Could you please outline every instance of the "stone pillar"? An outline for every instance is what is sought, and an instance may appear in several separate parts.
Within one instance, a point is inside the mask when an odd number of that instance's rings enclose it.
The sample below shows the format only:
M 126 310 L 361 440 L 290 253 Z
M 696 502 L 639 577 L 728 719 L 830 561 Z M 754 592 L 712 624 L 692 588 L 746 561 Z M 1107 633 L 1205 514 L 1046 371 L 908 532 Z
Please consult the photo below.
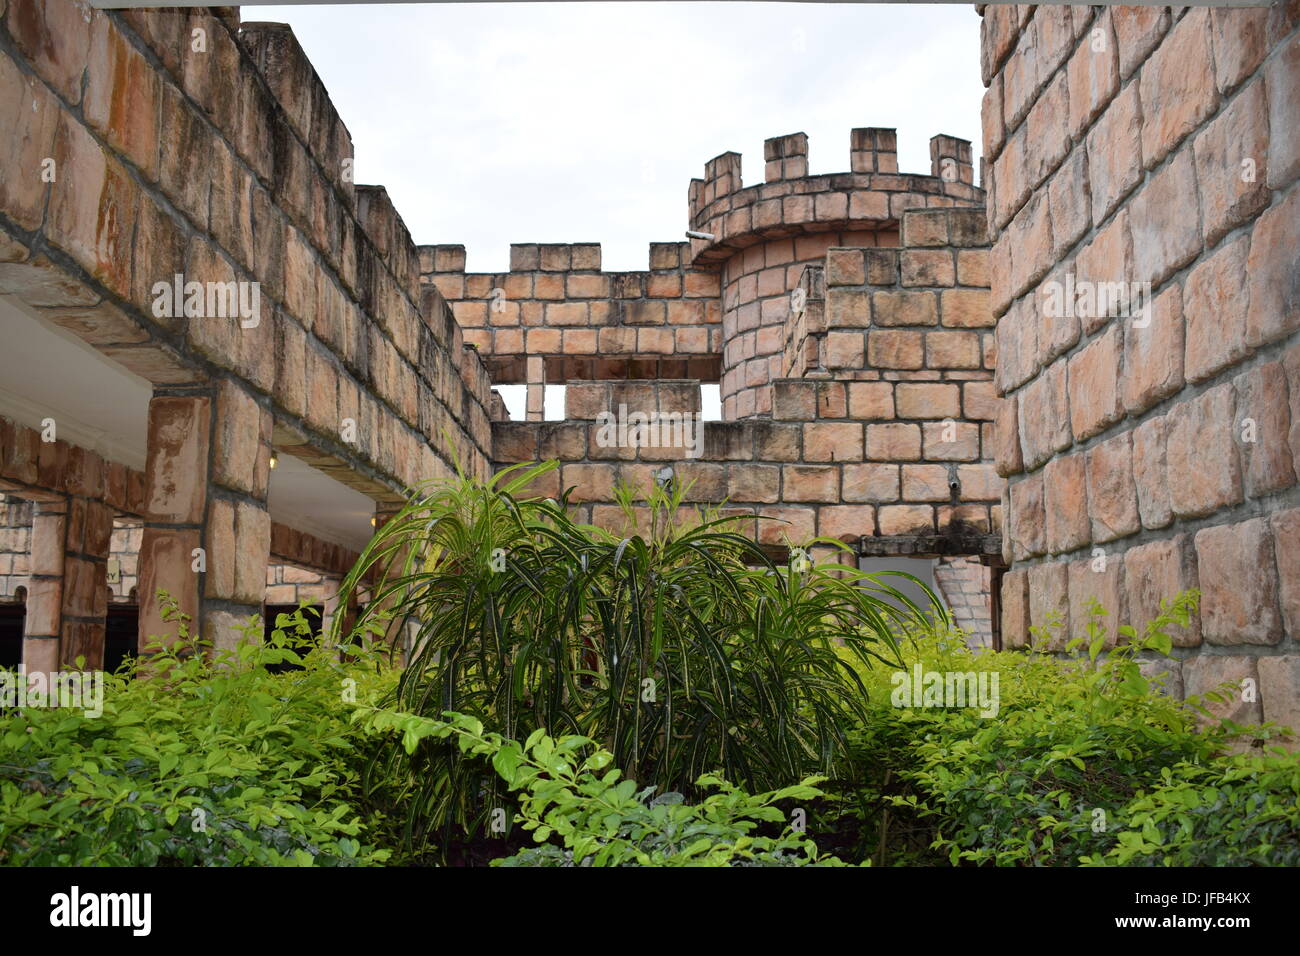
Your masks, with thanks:
M 856 128 L 851 131 L 851 171 L 855 173 L 897 173 L 897 139 L 896 130 L 892 128 Z
M 527 375 L 526 396 L 526 421 L 544 421 L 545 372 L 544 361 L 541 356 L 529 356 L 527 360 L 526 371 Z
M 224 381 L 217 390 L 213 459 L 204 545 L 208 563 L 203 588 L 203 635 L 215 649 L 233 649 L 251 623 L 254 637 L 260 641 L 263 633 L 262 618 L 271 540 L 271 523 L 266 504 L 269 486 L 272 422 L 271 412 L 259 406 L 251 394 L 232 381 Z
M 102 669 L 104 657 L 105 619 L 107 607 L 107 557 L 113 512 L 104 502 L 78 497 L 52 497 L 39 501 L 33 518 L 29 584 L 24 631 L 23 662 L 29 672 L 77 668 L 77 658 L 82 658 L 84 669 Z
M 63 602 L 61 658 L 65 667 L 74 667 L 78 657 L 84 658 L 84 667 L 91 670 L 103 668 L 108 595 L 107 566 L 113 521 L 113 509 L 102 501 L 73 496 L 68 502 L 63 569 Z
M 955 137 L 942 134 L 932 137 L 930 143 L 932 175 L 950 182 L 959 182 L 969 185 L 974 184 L 974 172 L 971 142 Z
M 774 182 L 782 180 L 802 178 L 808 176 L 808 137 L 803 132 L 767 139 L 764 144 L 766 182 Z
M 157 391 L 149 405 L 144 526 L 139 562 L 139 645 L 141 652 L 155 636 L 174 641 L 178 635 L 179 622 L 163 620 L 164 606 L 158 592 L 164 590 L 190 620 L 187 625 L 192 636 L 198 632 L 200 609 L 200 576 L 207 559 L 199 550 L 203 545 L 203 526 L 206 516 L 213 399 L 208 386 Z
M 28 672 L 47 672 L 59 669 L 62 630 L 65 543 L 68 507 L 66 500 L 38 502 L 33 518 L 28 587 L 24 628 L 23 663 Z
M 270 521 L 267 506 L 272 418 L 240 385 L 228 380 L 217 384 L 157 391 L 150 403 L 144 532 L 139 561 L 140 648 L 153 636 L 177 637 L 179 622 L 165 622 L 158 590 L 165 590 L 189 619 L 188 634 L 200 635 L 216 649 L 234 648 L 253 617 L 260 621 L 270 549 Z M 255 634 L 261 635 L 260 623 L 254 623 Z

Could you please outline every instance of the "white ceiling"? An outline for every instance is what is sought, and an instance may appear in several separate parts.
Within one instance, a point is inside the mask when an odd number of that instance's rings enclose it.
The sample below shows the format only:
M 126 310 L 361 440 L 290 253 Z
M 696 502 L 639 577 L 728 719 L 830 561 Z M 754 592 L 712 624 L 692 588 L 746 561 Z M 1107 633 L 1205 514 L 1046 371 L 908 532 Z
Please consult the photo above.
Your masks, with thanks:
M 142 471 L 146 462 L 148 405 L 153 385 L 107 358 L 72 333 L 48 322 L 13 296 L 0 296 L 0 414 L 39 431 L 43 418 L 55 419 L 57 438 L 95 451 L 106 458 Z M 281 452 L 271 476 L 268 506 L 272 519 L 358 551 L 372 535 L 373 500 L 296 458 Z
M 268 506 L 272 519 L 358 551 L 362 549 L 374 533 L 370 522 L 375 510 L 375 502 L 364 494 L 339 482 L 301 460 L 282 451 L 277 454 L 278 463 L 271 473 Z
M 150 383 L 108 360 L 72 333 L 39 318 L 14 296 L 0 296 L 0 414 L 40 431 L 43 418 L 54 418 L 57 438 L 94 451 L 141 471 L 145 464 L 148 403 L 153 390 Z

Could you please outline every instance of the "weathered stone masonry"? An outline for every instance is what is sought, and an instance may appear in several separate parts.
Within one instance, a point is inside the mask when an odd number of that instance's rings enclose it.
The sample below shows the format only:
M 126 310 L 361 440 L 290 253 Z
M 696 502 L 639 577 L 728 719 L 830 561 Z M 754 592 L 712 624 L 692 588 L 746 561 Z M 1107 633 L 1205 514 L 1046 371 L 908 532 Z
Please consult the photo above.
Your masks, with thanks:
M 986 6 L 983 11 L 984 130 L 992 239 L 992 310 L 998 318 L 998 391 L 1006 397 L 997 422 L 998 470 L 1011 478 L 1005 542 L 1013 568 L 1003 579 L 1003 637 L 1021 647 L 1055 613 L 1078 634 L 1093 596 L 1112 612 L 1107 622 L 1143 625 L 1158 611 L 1158 601 L 1191 586 L 1204 593 L 1199 617 L 1175 638 L 1174 688 L 1199 694 L 1228 679 L 1244 688 L 1224 709 L 1235 718 L 1300 725 L 1300 281 L 1300 72 L 1299 5 L 1289 1 L 1267 9 L 1036 7 Z M 1068 276 L 1079 282 L 1151 283 L 1150 323 L 1121 314 L 1053 315 L 1046 308 L 1048 286 Z
M 689 501 L 726 504 L 728 514 L 775 519 L 740 524 L 762 543 L 784 548 L 823 535 L 849 543 L 862 556 L 954 556 L 938 579 L 984 644 L 990 641 L 988 575 L 959 561 L 960 554 L 998 562 L 1002 482 L 993 469 L 994 324 L 988 301 L 988 249 L 982 191 L 974 186 L 970 144 L 945 135 L 933 138 L 931 175 L 899 174 L 895 131 L 864 127 L 850 134 L 852 172 L 809 177 L 807 136 L 794 134 L 766 141 L 766 183 L 744 188 L 739 156 L 729 152 L 706 163 L 705 178 L 689 184 L 689 228 L 708 237 L 681 243 L 651 243 L 649 272 L 602 273 L 597 244 L 516 244 L 511 249 L 512 273 L 465 274 L 465 249 L 454 245 L 422 247 L 422 276 L 447 298 L 498 382 L 528 383 L 527 422 L 494 421 L 494 459 L 499 465 L 556 457 L 563 467 L 541 479 L 534 491 L 555 496 L 566 489 L 582 517 L 604 527 L 624 527 L 613 491 L 620 482 L 643 488 L 670 462 L 674 479 L 691 485 Z M 721 382 L 723 422 L 704 422 L 699 446 L 631 447 L 601 441 L 600 416 L 619 412 L 691 414 L 700 410 L 699 381 Z M 565 422 L 542 422 L 542 386 L 566 384 Z
M 27 629 L 32 667 L 85 653 L 93 667 L 101 653 L 105 555 L 114 512 L 143 519 L 139 574 L 142 638 L 167 632 L 154 591 L 164 587 L 218 645 L 233 640 L 235 624 L 262 606 L 274 530 L 266 510 L 270 452 L 294 455 L 382 504 L 400 502 L 404 487 L 450 471 L 458 458 L 472 474 L 486 474 L 489 442 L 487 376 L 443 300 L 418 282 L 418 254 L 383 190 L 350 183 L 351 141 L 308 61 L 284 25 L 240 23 L 233 9 L 104 12 L 64 0 L 0 3 L 0 102 L 8 152 L 0 185 L 0 289 L 155 385 L 148 421 L 148 462 L 132 498 L 115 485 L 122 467 L 85 450 L 44 443 L 28 429 L 6 421 L 0 431 L 0 474 L 5 492 L 39 502 L 33 538 Z M 250 329 L 229 318 L 156 316 L 151 288 L 178 273 L 196 281 L 257 281 L 261 288 L 261 321 Z M 52 183 L 41 176 L 47 158 L 59 173 Z M 195 573 L 192 554 L 202 547 L 206 568 Z M 316 566 L 333 564 L 319 545 Z
M 848 173 L 808 176 L 808 138 L 798 133 L 767 140 L 763 183 L 744 187 L 738 154 L 720 154 L 689 187 L 686 227 L 703 237 L 651 245 L 647 271 L 604 273 L 597 243 L 514 245 L 507 274 L 467 274 L 463 246 L 415 246 L 383 189 L 350 183 L 351 138 L 287 26 L 239 22 L 236 10 L 100 12 L 67 0 L 0 0 L 0 122 L 10 135 L 0 181 L 0 291 L 153 384 L 143 469 L 0 418 L 4 593 L 26 588 L 28 666 L 102 656 L 107 564 L 131 556 L 143 636 L 164 632 L 154 590 L 164 586 L 218 644 L 232 641 L 238 621 L 305 588 L 331 606 L 332 585 L 356 557 L 348 547 L 269 517 L 270 455 L 293 456 L 371 498 L 380 522 L 418 480 L 449 474 L 457 460 L 478 476 L 520 460 L 560 459 L 535 491 L 570 496 L 583 519 L 619 527 L 615 483 L 647 484 L 668 465 L 700 503 L 725 503 L 760 541 L 777 548 L 827 534 L 867 556 L 945 556 L 937 581 L 977 632 L 993 585 L 1005 644 L 1023 647 L 1056 614 L 1078 634 L 1091 596 L 1111 609 L 1110 624 L 1149 620 L 1159 600 L 1192 585 L 1205 592 L 1200 615 L 1176 641 L 1173 690 L 1204 691 L 1223 679 L 1256 681 L 1260 697 L 1229 705 L 1234 716 L 1300 724 L 1300 291 L 1297 2 L 1262 10 L 993 6 L 983 8 L 984 188 L 977 187 L 969 142 L 934 136 L 929 174 L 899 173 L 894 130 L 865 127 L 851 131 Z M 699 447 L 630 447 L 601 440 L 601 412 L 698 412 L 700 381 L 720 384 L 724 421 L 704 423 Z M 262 321 L 154 315 L 152 285 L 179 272 L 192 279 L 260 282 Z M 1111 313 L 1048 314 L 1045 291 L 1069 283 L 1151 283 L 1150 322 Z M 511 422 L 490 382 L 528 385 L 527 421 Z M 566 384 L 566 421 L 541 422 L 545 384 Z
M 801 133 L 767 140 L 767 182 L 743 188 L 739 154 L 725 153 L 706 164 L 704 179 L 692 180 L 689 192 L 689 228 L 714 237 L 682 243 L 650 243 L 648 272 L 602 273 L 599 244 L 513 244 L 510 274 L 465 274 L 465 249 L 455 245 L 421 247 L 421 275 L 449 300 L 471 343 L 484 352 L 495 383 L 529 382 L 529 416 L 541 419 L 541 385 L 597 378 L 692 378 L 721 382 L 724 419 L 766 416 L 772 409 L 770 382 L 789 373 L 784 353 L 790 296 L 806 266 L 820 264 L 832 246 L 895 246 L 904 209 L 980 204 L 983 192 L 971 184 L 970 144 L 944 135 L 932 139 L 932 175 L 907 175 L 896 172 L 895 131 L 867 128 L 851 133 L 852 173 L 807 176 L 807 137 Z
M 759 522 L 760 541 L 795 544 L 820 534 L 859 544 L 863 537 L 891 538 L 895 546 L 880 553 L 910 553 L 901 539 L 955 534 L 988 535 L 995 530 L 1002 486 L 990 459 L 995 397 L 992 392 L 990 320 L 967 307 L 967 299 L 944 299 L 953 290 L 924 287 L 951 277 L 958 257 L 968 252 L 986 257 L 986 248 L 948 248 L 950 221 L 969 231 L 960 238 L 970 246 L 983 242 L 983 212 L 940 209 L 905 213 L 905 229 L 926 237 L 925 251 L 947 256 L 947 274 L 914 278 L 906 292 L 897 291 L 900 258 L 906 264 L 910 250 L 831 249 L 820 272 L 830 272 L 826 307 L 809 299 L 809 311 L 825 311 L 832 356 L 849 355 L 822 378 L 778 379 L 771 383 L 773 409 L 768 417 L 705 423 L 698 457 L 691 460 L 680 442 L 664 447 L 601 446 L 598 416 L 622 406 L 643 411 L 693 412 L 699 409 L 699 383 L 571 382 L 566 391 L 566 422 L 495 422 L 495 458 L 502 463 L 558 457 L 564 468 L 545 477 L 547 495 L 573 486 L 573 500 L 584 504 L 596 524 L 619 520 L 612 489 L 621 480 L 643 488 L 660 462 L 673 462 L 677 479 L 695 483 L 691 500 L 716 503 L 726 499 L 733 512 L 780 517 L 785 523 Z M 876 359 L 877 370 L 862 372 L 868 348 Z M 866 282 L 870 270 L 878 286 Z
M 156 385 L 141 503 L 133 514 L 143 525 L 138 567 L 142 635 L 162 630 L 153 591 L 165 586 L 210 634 L 225 635 L 267 596 L 267 559 L 276 539 L 266 509 L 270 449 L 294 455 L 391 506 L 402 486 L 445 472 L 452 457 L 466 458 L 473 473 L 518 457 L 557 456 L 565 463 L 544 491 L 575 485 L 574 501 L 595 520 L 610 521 L 615 480 L 649 480 L 633 461 L 683 459 L 682 449 L 602 449 L 591 436 L 592 403 L 605 382 L 654 383 L 651 407 L 698 409 L 698 380 L 721 382 L 725 422 L 706 425 L 702 455 L 677 467 L 697 499 L 780 519 L 752 529 L 764 542 L 794 544 L 821 533 L 874 555 L 994 555 L 1001 487 L 992 469 L 992 320 L 987 308 L 988 254 L 969 144 L 944 135 L 932 139 L 929 175 L 898 173 L 894 130 L 854 129 L 847 173 L 808 177 L 803 133 L 768 141 L 764 184 L 744 187 L 738 154 L 718 156 L 689 188 L 689 226 L 710 238 L 652 245 L 648 272 L 603 274 L 597 244 L 516 245 L 507 276 L 466 275 L 463 248 L 444 245 L 415 250 L 382 189 L 350 186 L 347 133 L 287 28 L 201 13 L 92 13 L 71 5 L 41 10 L 15 5 L 9 15 L 16 96 L 46 97 L 58 115 L 56 141 L 78 141 L 76 190 L 114 214 L 79 219 L 80 245 L 47 226 L 37 207 L 61 208 L 58 185 L 33 190 L 30 216 L 0 220 L 15 242 L 4 276 L 14 292 L 49 274 L 90 289 L 79 302 L 28 301 Z M 160 321 L 145 310 L 152 282 L 176 273 L 260 280 L 271 320 L 250 331 L 190 318 Z M 486 372 L 500 381 L 529 384 L 529 419 L 540 419 L 543 384 L 569 383 L 572 419 L 560 426 L 508 422 Z M 33 39 L 52 26 L 68 26 L 66 46 L 43 52 Z M 211 33 L 211 47 L 200 56 L 186 45 L 194 28 Z M 188 557 L 202 547 L 213 565 L 196 575 Z M 340 423 L 358 422 L 356 448 L 340 440 Z M 31 125 L 23 102 L 11 115 L 21 130 Z M 27 169 L 45 152 L 25 139 Z M 92 64 L 77 73 L 75 52 Z

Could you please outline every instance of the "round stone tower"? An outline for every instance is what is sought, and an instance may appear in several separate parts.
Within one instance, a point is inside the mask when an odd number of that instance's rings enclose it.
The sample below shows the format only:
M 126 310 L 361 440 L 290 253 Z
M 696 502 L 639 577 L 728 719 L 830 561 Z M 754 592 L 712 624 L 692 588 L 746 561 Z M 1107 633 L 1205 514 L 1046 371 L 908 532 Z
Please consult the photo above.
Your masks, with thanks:
M 798 288 L 806 266 L 820 264 L 831 247 L 897 247 L 902 211 L 915 208 L 984 205 L 984 191 L 974 185 L 971 142 L 942 134 L 931 139 L 931 174 L 899 174 L 895 129 L 862 128 L 851 131 L 851 172 L 808 176 L 808 137 L 802 132 L 765 140 L 765 183 L 747 188 L 742 186 L 740 154 L 727 152 L 706 163 L 704 179 L 692 179 L 689 190 L 689 228 L 708 237 L 690 239 L 690 258 L 692 265 L 721 264 L 723 350 L 720 394 L 724 420 L 768 416 L 772 408 L 771 381 L 789 374 L 785 345 L 792 291 Z

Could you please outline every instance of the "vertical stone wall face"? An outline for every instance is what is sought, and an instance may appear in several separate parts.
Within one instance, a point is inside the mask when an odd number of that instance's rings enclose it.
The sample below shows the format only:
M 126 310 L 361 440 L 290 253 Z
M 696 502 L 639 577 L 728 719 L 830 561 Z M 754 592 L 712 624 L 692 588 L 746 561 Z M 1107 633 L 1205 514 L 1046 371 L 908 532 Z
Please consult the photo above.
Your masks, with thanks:
M 529 384 L 527 413 L 532 420 L 542 419 L 543 384 L 598 379 L 694 378 L 709 381 L 718 380 L 721 345 L 718 267 L 693 268 L 685 258 L 689 247 L 684 243 L 651 243 L 648 272 L 602 272 L 600 246 L 593 244 L 512 244 L 509 274 L 467 273 L 464 246 L 420 246 L 420 279 L 446 298 L 464 332 L 464 340 L 481 354 L 494 384 Z
M 772 408 L 772 382 L 786 374 L 785 341 L 791 302 L 790 293 L 798 287 L 804 268 L 821 265 L 831 247 L 898 246 L 898 231 L 834 231 L 759 243 L 729 258 L 723 266 L 723 333 L 726 338 L 720 391 L 725 419 L 742 419 L 770 415 Z
M 811 270 L 825 277 L 824 324 L 805 334 L 823 360 L 821 374 L 771 380 L 771 408 L 766 416 L 741 421 L 693 422 L 700 405 L 698 382 L 570 382 L 564 422 L 493 422 L 494 458 L 499 465 L 557 458 L 562 467 L 540 478 L 534 491 L 551 497 L 569 489 L 582 517 L 604 527 L 624 528 L 624 516 L 613 500 L 619 482 L 645 489 L 669 465 L 675 480 L 692 484 L 687 501 L 725 505 L 730 514 L 776 519 L 742 522 L 743 530 L 764 544 L 801 546 L 817 535 L 836 538 L 869 555 L 988 554 L 989 538 L 1000 532 L 1003 483 L 993 465 L 992 319 L 987 302 L 985 219 L 980 209 L 936 208 L 902 212 L 902 249 L 830 248 Z M 624 417 L 627 413 L 685 415 L 692 434 L 683 435 L 668 426 L 640 444 L 615 432 L 608 416 Z M 769 326 L 784 335 L 800 318 L 787 294 L 778 300 L 786 311 L 783 322 Z
M 1222 708 L 1236 718 L 1300 725 L 1300 388 L 1300 5 L 1290 1 L 1265 9 L 986 6 L 983 10 L 984 131 L 992 252 L 992 313 L 998 317 L 998 472 L 1011 478 L 1004 545 L 1013 568 L 1002 581 L 1003 635 L 1011 645 L 1041 640 L 1029 630 L 1057 617 L 1079 635 L 1094 597 L 1111 612 L 1106 623 L 1142 626 L 1158 612 L 1158 602 L 1187 587 L 1201 588 L 1200 616 L 1176 637 L 1173 685 L 1193 694 L 1249 678 L 1259 694 L 1240 693 Z
M 908 210 L 903 217 L 903 244 L 897 249 L 830 251 L 817 285 L 824 289 L 818 325 L 803 330 L 816 344 L 791 342 L 791 361 L 802 354 L 806 374 L 828 375 L 839 380 L 958 383 L 953 387 L 911 389 L 910 403 L 938 419 L 965 419 L 974 429 L 971 436 L 978 440 L 982 422 L 990 420 L 996 408 L 992 379 L 995 362 L 994 322 L 989 311 L 988 252 L 983 209 Z M 990 424 L 985 452 L 992 459 Z
M 233 638 L 233 623 L 261 608 L 272 530 L 267 501 L 270 450 L 294 455 L 379 502 L 400 502 L 407 486 L 452 471 L 458 459 L 472 475 L 488 474 L 490 389 L 487 374 L 440 295 L 419 282 L 418 253 L 383 189 L 352 184 L 350 136 L 287 26 L 239 22 L 235 8 L 103 11 L 72 0 L 12 0 L 0 8 L 0 110 L 9 136 L 0 196 L 0 289 L 151 383 L 147 464 L 132 515 L 143 519 L 138 577 L 142 639 L 166 631 L 155 590 L 165 587 L 218 645 Z M 65 624 L 60 632 L 49 613 L 27 618 L 64 643 L 63 657 L 89 639 L 81 631 L 103 610 L 81 594 L 103 596 L 111 512 L 113 462 L 71 447 L 67 480 L 56 476 L 49 447 L 9 427 L 0 430 L 0 479 L 4 490 L 40 503 L 30 570 L 34 588 L 58 604 Z M 156 282 L 189 281 L 260 289 L 257 316 L 186 314 L 160 308 Z M 64 520 L 62 559 L 38 539 Z

